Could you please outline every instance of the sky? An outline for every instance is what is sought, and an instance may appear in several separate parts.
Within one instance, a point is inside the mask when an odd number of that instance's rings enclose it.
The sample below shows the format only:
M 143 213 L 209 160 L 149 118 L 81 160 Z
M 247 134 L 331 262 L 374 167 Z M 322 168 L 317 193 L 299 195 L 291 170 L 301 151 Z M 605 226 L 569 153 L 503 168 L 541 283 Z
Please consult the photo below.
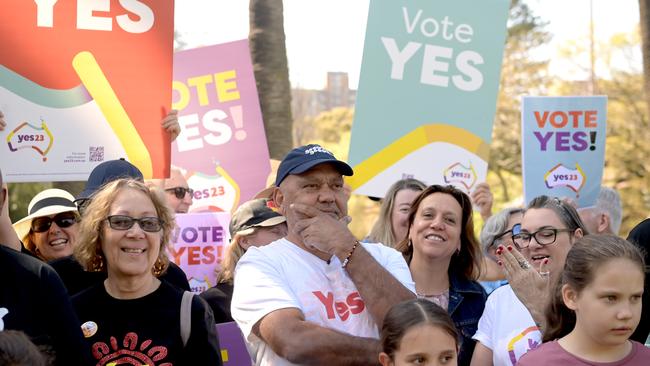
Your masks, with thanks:
M 351 88 L 356 90 L 360 70 L 369 0 L 283 0 L 286 42 L 291 86 L 309 89 L 320 89 L 325 86 L 327 71 L 341 71 L 349 74 Z M 175 28 L 189 48 L 209 45 L 247 38 L 248 34 L 248 0 L 176 0 Z M 549 23 L 547 29 L 553 36 L 549 48 L 551 63 L 550 74 L 565 77 L 576 75 L 570 64 L 556 57 L 559 47 L 571 40 L 588 41 L 590 0 L 526 0 L 536 15 Z M 591 0 L 594 8 L 594 32 L 596 40 L 608 40 L 613 34 L 634 31 L 639 23 L 638 0 Z

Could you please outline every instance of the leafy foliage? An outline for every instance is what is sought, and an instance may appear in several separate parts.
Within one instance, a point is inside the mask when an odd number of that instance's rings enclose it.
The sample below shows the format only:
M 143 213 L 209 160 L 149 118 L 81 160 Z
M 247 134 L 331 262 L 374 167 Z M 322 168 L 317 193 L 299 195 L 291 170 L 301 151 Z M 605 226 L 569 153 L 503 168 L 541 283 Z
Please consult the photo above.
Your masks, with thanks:
M 508 25 L 508 34 L 504 52 L 501 74 L 500 90 L 497 102 L 497 108 L 493 129 L 489 163 L 492 173 L 487 177 L 498 202 L 508 202 L 521 193 L 520 189 L 512 190 L 514 180 L 521 176 L 521 136 L 520 97 L 527 94 L 534 95 L 542 95 L 546 92 L 549 82 L 547 72 L 548 60 L 533 52 L 549 42 L 550 36 L 544 29 L 545 23 L 539 18 L 534 15 L 528 5 L 519 0 L 512 0 Z

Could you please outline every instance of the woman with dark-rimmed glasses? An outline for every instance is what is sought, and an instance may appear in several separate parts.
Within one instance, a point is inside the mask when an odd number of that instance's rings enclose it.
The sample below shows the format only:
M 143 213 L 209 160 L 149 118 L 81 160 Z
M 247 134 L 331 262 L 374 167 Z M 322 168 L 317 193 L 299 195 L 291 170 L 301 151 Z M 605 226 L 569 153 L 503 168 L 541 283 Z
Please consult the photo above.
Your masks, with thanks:
M 544 318 L 543 311 L 550 294 L 549 283 L 553 283 L 561 273 L 567 254 L 575 240 L 588 233 L 574 207 L 556 197 L 539 196 L 529 203 L 522 218 L 521 231 L 512 236 L 512 243 L 499 245 L 496 252 L 498 260 L 504 271 L 509 284 L 494 291 L 488 299 L 476 333 L 473 338 L 478 341 L 472 360 L 472 366 L 497 365 L 514 365 L 522 355 L 541 344 L 541 334 Z
M 174 226 L 173 214 L 161 194 L 149 189 L 143 182 L 120 179 L 106 185 L 94 195 L 88 206 L 80 225 L 79 242 L 73 254 L 86 271 L 107 272 L 106 280 L 74 296 L 73 303 L 82 324 L 82 328 L 98 364 L 145 364 L 149 365 L 196 364 L 220 365 L 220 351 L 215 332 L 213 315 L 206 303 L 198 297 L 190 297 L 181 290 L 158 278 L 167 268 L 169 261 L 165 249 Z

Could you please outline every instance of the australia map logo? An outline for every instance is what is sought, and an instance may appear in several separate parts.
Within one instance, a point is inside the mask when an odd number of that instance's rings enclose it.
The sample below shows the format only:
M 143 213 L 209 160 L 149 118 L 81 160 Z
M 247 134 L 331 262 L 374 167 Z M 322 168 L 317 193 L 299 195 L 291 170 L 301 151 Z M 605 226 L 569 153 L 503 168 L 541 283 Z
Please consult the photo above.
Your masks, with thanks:
M 575 169 L 572 169 L 561 164 L 557 164 L 544 175 L 545 186 L 550 189 L 561 187 L 567 187 L 576 193 L 577 197 L 581 189 L 585 184 L 586 180 L 586 175 L 579 164 L 575 164 Z
M 458 162 L 453 164 L 444 170 L 443 174 L 444 180 L 446 184 L 452 184 L 458 187 L 464 187 L 465 190 L 468 191 L 474 186 L 477 180 L 477 175 L 472 163 L 470 161 L 469 167 L 467 167 Z
M 16 152 L 23 149 L 32 149 L 41 157 L 43 161 L 47 161 L 47 155 L 53 144 L 54 138 L 45 121 L 41 120 L 41 126 L 36 126 L 26 122 L 21 123 L 12 131 L 8 135 L 6 139 L 9 148 L 11 152 Z

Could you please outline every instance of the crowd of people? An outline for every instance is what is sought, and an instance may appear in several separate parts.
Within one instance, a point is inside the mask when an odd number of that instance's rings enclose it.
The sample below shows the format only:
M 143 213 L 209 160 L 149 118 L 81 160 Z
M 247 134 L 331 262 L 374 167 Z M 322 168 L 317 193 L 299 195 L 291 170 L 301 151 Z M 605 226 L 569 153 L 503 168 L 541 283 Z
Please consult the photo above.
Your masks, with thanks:
M 650 219 L 640 223 L 625 240 L 617 236 L 622 218 L 620 199 L 615 191 L 604 186 L 594 207 L 580 209 L 569 199 L 539 196 L 523 207 L 510 207 L 492 215 L 492 192 L 483 182 L 470 195 L 452 186 L 430 185 L 411 178 L 395 182 L 382 200 L 379 216 L 370 233 L 361 241 L 349 231 L 348 198 L 344 177 L 354 173 L 350 166 L 319 145 L 311 144 L 292 149 L 279 164 L 274 186 L 262 197 L 243 203 L 232 215 L 229 229 L 232 238 L 218 273 L 217 285 L 195 297 L 181 268 L 169 262 L 167 250 L 177 214 L 185 214 L 192 203 L 192 190 L 178 168 L 172 167 L 170 178 L 145 182 L 140 171 L 126 160 L 111 160 L 98 165 L 89 176 L 84 191 L 75 196 L 61 189 L 47 189 L 34 196 L 24 217 L 12 224 L 8 217 L 6 184 L 0 195 L 0 365 L 220 365 L 224 362 L 214 324 L 235 321 L 246 343 L 253 365 L 526 365 L 649 365 L 650 349 L 643 346 L 650 332 L 650 308 L 645 255 L 650 237 Z M 474 216 L 477 209 L 484 223 L 477 238 Z M 166 118 L 162 125 L 173 134 L 177 126 Z

